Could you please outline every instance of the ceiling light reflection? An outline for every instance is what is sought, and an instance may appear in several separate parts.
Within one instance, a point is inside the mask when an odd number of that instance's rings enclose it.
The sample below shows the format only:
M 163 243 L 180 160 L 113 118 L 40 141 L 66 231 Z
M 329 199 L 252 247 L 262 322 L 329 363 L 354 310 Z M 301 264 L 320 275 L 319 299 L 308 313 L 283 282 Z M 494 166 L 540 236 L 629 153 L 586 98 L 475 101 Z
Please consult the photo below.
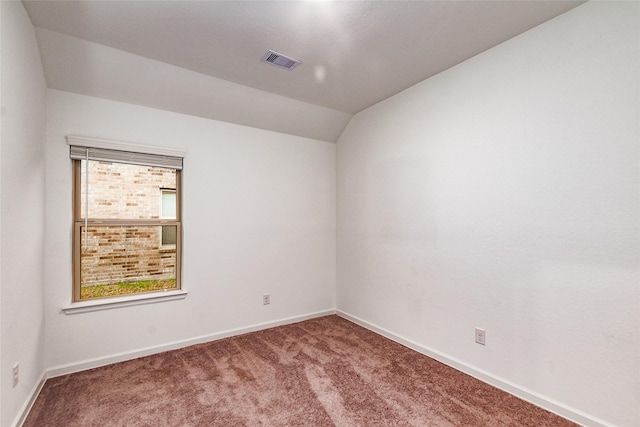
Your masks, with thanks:
M 320 65 L 316 65 L 314 68 L 314 74 L 315 78 L 318 83 L 324 83 L 326 79 L 326 69 L 324 66 Z

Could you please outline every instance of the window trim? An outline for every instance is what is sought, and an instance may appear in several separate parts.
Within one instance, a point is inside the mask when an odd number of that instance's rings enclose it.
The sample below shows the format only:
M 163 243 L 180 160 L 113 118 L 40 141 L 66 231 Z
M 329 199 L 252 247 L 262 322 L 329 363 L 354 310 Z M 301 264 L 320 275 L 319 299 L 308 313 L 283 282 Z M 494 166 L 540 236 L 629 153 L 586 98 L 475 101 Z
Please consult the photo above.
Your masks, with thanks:
M 182 167 L 164 166 L 176 170 L 176 219 L 86 219 L 82 217 L 81 208 L 81 159 L 72 157 L 73 173 L 73 193 L 72 200 L 73 204 L 72 277 L 72 286 L 71 305 L 62 309 L 67 313 L 82 311 L 94 311 L 89 307 L 107 307 L 135 305 L 161 300 L 183 298 L 187 293 L 183 290 L 181 273 L 182 257 L 181 190 L 182 186 L 181 173 Z M 153 291 L 98 298 L 80 299 L 81 283 L 81 227 L 86 226 L 138 226 L 151 225 L 155 226 L 172 225 L 177 226 L 175 251 L 176 255 L 176 289 L 161 291 Z M 69 135 L 66 142 L 71 146 L 72 153 L 74 147 L 98 148 L 118 151 L 184 158 L 184 151 L 131 144 L 101 139 Z M 113 163 L 137 164 L 135 162 L 119 161 Z M 89 159 L 93 161 L 101 161 L 96 159 Z
M 78 302 L 73 302 L 61 309 L 66 314 L 72 314 L 97 311 L 123 307 L 183 299 L 187 296 L 188 292 L 182 288 L 177 290 L 172 290 L 131 294 L 119 296 L 82 300 Z

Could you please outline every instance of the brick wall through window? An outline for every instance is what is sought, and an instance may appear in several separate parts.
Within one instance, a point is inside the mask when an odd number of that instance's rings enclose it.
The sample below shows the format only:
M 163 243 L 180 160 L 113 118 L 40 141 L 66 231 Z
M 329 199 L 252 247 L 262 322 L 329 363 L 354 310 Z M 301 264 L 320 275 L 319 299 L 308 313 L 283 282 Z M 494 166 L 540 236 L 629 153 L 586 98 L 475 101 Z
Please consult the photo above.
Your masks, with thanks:
M 176 264 L 176 249 L 162 245 L 162 226 L 105 226 L 99 227 L 89 226 L 85 233 L 84 226 L 81 241 L 81 286 L 175 278 Z M 162 190 L 176 189 L 176 171 L 171 169 L 105 162 L 89 161 L 89 219 L 152 219 L 161 217 L 162 201 Z M 81 216 L 85 217 L 86 197 L 83 181 L 81 188 Z M 86 180 L 86 162 L 82 160 L 81 171 L 81 179 Z

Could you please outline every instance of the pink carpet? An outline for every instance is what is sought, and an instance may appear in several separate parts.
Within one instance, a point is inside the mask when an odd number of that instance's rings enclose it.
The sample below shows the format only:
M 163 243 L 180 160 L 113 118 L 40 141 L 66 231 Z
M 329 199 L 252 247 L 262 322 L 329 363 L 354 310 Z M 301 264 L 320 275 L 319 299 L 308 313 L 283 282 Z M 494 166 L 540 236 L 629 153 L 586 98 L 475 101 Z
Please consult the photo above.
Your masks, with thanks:
M 48 380 L 26 421 L 25 427 L 66 426 L 395 426 L 571 426 L 575 424 L 369 331 L 337 316 L 329 316 L 149 356 Z

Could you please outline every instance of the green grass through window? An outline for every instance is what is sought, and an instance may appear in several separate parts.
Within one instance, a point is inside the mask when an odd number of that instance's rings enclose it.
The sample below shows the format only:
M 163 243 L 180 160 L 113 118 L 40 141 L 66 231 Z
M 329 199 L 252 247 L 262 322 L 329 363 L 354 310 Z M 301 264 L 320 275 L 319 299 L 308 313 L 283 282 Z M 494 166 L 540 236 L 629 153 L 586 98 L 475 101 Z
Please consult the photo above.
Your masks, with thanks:
M 123 282 L 112 284 L 83 286 L 81 289 L 81 299 L 88 299 L 137 293 L 172 289 L 176 289 L 175 279 L 166 279 L 164 280 L 149 280 L 133 282 Z

